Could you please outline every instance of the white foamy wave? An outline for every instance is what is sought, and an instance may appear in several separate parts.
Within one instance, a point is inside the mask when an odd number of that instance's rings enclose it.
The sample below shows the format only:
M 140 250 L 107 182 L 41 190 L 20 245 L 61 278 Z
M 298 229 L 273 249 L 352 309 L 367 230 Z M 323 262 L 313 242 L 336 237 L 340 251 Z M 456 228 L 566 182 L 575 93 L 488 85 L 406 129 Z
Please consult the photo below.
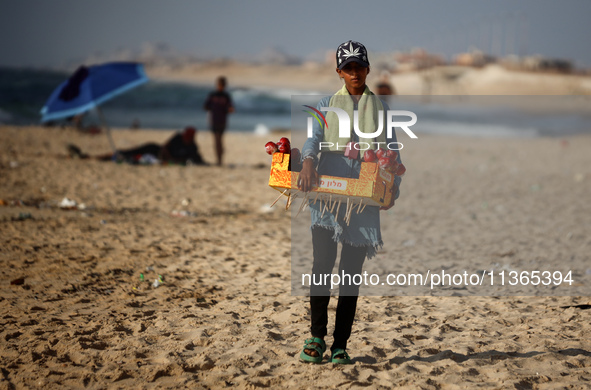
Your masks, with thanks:
M 306 91 L 284 88 L 238 88 L 231 91 L 233 101 L 237 108 L 251 112 L 277 112 L 290 113 L 292 96 L 297 95 L 318 95 L 319 93 L 315 91 Z

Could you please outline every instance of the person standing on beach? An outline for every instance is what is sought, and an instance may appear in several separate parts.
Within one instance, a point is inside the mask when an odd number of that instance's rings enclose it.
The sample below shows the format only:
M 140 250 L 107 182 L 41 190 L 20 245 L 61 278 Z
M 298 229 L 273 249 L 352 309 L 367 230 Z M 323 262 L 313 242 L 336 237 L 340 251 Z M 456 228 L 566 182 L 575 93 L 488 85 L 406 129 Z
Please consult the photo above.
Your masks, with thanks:
M 391 204 L 385 207 L 367 206 L 360 214 L 352 213 L 349 224 L 344 223 L 344 209 L 337 215 L 330 212 L 322 213 L 319 203 L 310 202 L 313 255 L 312 275 L 317 276 L 331 274 L 337 257 L 337 246 L 340 241 L 342 248 L 338 275 L 350 275 L 350 281 L 356 275 L 361 273 L 365 259 L 373 257 L 383 244 L 381 236 L 379 211 L 391 208 L 399 194 L 400 177 L 396 177 L 392 191 L 394 195 Z M 336 53 L 337 67 L 336 71 L 344 83 L 343 87 L 331 97 L 321 99 L 317 106 L 318 111 L 323 107 L 335 107 L 346 111 L 352 119 L 355 111 L 359 113 L 359 122 L 364 124 L 363 132 L 373 133 L 376 128 L 379 112 L 387 113 L 388 105 L 374 95 L 366 85 L 366 78 L 370 71 L 366 48 L 360 42 L 348 41 L 339 46 Z M 350 129 L 349 138 L 339 137 L 339 119 L 333 111 L 326 114 L 326 126 L 314 122 L 312 137 L 308 138 L 302 149 L 303 167 L 298 178 L 298 186 L 302 192 L 309 192 L 318 181 L 319 174 L 358 179 L 361 166 L 361 156 L 351 159 L 333 144 L 344 145 L 350 142 L 360 142 L 357 134 Z M 306 339 L 299 359 L 305 362 L 321 363 L 327 347 L 324 339 L 327 334 L 328 308 L 330 297 L 330 285 L 310 283 L 311 338 Z M 339 292 L 331 352 L 331 363 L 351 364 L 351 359 L 346 351 L 356 311 L 359 289 L 359 285 L 343 283 L 339 284 Z M 373 145 L 396 142 L 396 135 L 392 131 L 392 138 L 387 138 L 385 132 L 374 138 L 365 140 Z M 320 150 L 320 145 L 332 144 L 329 150 Z M 396 159 L 401 163 L 399 154 Z M 366 152 L 360 149 L 360 155 Z
M 228 114 L 234 111 L 232 100 L 230 94 L 225 90 L 227 82 L 226 78 L 222 76 L 217 78 L 216 86 L 216 90 L 210 93 L 204 105 L 204 109 L 209 112 L 210 122 L 215 139 L 215 149 L 217 160 L 217 165 L 222 166 L 223 152 L 224 152 L 222 139 L 227 123 Z

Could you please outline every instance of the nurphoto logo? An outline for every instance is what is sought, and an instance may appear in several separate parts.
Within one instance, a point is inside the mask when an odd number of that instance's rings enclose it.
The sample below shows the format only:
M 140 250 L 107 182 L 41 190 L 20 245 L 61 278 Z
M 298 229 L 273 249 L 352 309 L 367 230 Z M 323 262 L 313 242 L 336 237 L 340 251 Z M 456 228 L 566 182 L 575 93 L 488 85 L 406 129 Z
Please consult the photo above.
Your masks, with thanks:
M 321 127 L 328 128 L 328 124 L 325 115 L 321 112 L 333 112 L 337 115 L 339 126 L 339 138 L 350 138 L 351 120 L 347 112 L 341 108 L 333 107 L 320 107 L 320 110 L 308 105 L 303 106 L 311 110 L 303 110 L 313 116 L 307 118 L 307 138 L 313 137 L 313 119 L 314 117 Z M 410 128 L 413 125 L 417 123 L 417 117 L 415 113 L 411 111 L 401 110 L 388 110 L 386 113 L 386 124 L 387 138 L 391 140 L 394 128 L 399 127 L 412 139 L 418 138 Z M 384 127 L 384 117 L 382 109 L 378 111 L 378 122 L 377 129 L 373 132 L 365 132 L 360 130 L 359 125 L 359 115 L 357 110 L 353 110 L 353 129 L 360 139 L 374 139 L 383 133 Z M 354 144 L 355 149 L 360 150 L 366 150 L 371 148 L 373 143 L 378 149 L 382 143 L 390 150 L 399 150 L 403 148 L 403 144 L 399 142 L 364 142 L 362 141 Z M 334 147 L 336 143 L 320 141 L 320 149 Z M 336 147 L 338 149 L 347 147 L 345 145 L 339 145 L 337 141 Z M 394 118 L 406 117 L 406 120 L 401 121 Z

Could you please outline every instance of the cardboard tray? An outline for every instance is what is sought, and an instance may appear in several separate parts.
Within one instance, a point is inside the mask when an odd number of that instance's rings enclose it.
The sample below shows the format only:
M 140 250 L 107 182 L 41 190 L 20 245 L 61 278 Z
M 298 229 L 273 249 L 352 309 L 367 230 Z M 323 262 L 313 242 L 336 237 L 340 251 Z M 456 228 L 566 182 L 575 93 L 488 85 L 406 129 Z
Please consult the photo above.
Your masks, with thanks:
M 380 169 L 377 163 L 362 162 L 359 179 L 346 178 L 323 175 L 319 176 L 319 182 L 308 196 L 311 199 L 333 202 L 339 200 L 356 204 L 375 206 L 386 206 L 390 204 L 393 195 L 392 191 L 395 175 L 391 172 Z M 304 197 L 297 187 L 299 172 L 288 171 L 290 155 L 276 152 L 273 156 L 269 180 L 269 186 L 283 193 L 289 197 Z

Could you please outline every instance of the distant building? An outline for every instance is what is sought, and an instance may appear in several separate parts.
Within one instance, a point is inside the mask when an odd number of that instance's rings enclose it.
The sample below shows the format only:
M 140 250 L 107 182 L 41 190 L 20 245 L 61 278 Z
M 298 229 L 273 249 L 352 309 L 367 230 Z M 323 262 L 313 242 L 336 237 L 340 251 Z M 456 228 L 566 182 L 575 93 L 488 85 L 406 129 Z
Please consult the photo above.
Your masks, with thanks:
M 486 54 L 479 50 L 475 50 L 465 53 L 461 53 L 456 56 L 454 61 L 456 65 L 464 66 L 477 67 L 482 67 L 491 63 L 497 62 L 495 58 Z
M 436 66 L 445 65 L 445 60 L 439 55 L 429 53 L 423 49 L 419 48 L 415 48 L 408 52 L 398 52 L 394 53 L 394 58 L 396 67 L 396 71 L 400 72 L 418 70 L 430 68 Z
M 573 70 L 573 66 L 571 61 L 560 59 L 555 59 L 541 58 L 539 61 L 535 62 L 533 70 L 542 71 L 547 71 L 561 73 L 571 73 Z
M 500 64 L 509 69 L 521 70 L 539 72 L 568 73 L 574 73 L 574 68 L 573 63 L 570 61 L 562 59 L 555 59 L 545 58 L 541 56 L 529 56 L 521 58 L 513 55 L 502 60 Z

